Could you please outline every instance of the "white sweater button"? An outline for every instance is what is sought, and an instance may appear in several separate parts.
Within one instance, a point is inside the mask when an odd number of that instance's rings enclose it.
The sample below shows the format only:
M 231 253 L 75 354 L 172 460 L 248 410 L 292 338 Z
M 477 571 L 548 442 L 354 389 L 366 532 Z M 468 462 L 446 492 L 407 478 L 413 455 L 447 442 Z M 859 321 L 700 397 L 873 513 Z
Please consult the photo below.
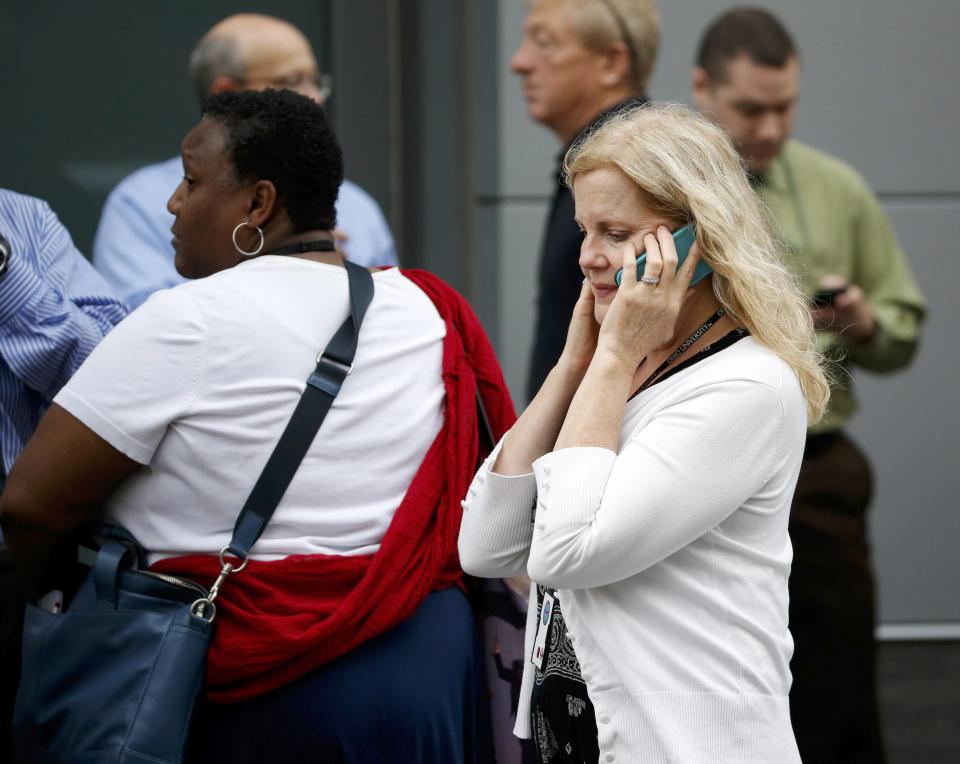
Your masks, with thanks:
M 598 721 L 602 724 L 607 724 L 610 722 L 610 718 L 608 715 L 604 714 L 600 716 L 599 715 Z
M 607 752 L 605 756 L 605 760 L 608 762 L 613 762 L 616 758 L 614 753 L 610 752 Z

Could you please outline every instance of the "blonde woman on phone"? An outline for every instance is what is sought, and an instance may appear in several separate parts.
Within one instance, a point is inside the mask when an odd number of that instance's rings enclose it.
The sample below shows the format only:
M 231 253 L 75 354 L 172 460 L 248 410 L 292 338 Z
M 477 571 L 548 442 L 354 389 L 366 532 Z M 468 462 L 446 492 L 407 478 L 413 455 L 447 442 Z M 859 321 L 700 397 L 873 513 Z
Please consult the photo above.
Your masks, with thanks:
M 562 356 L 532 403 L 476 474 L 467 497 L 458 547 L 465 570 L 481 576 L 511 576 L 527 571 L 532 580 L 524 675 L 516 734 L 533 738 L 539 762 L 800 762 L 789 718 L 791 640 L 787 616 L 787 586 L 792 554 L 786 526 L 808 424 L 820 417 L 829 395 L 804 297 L 784 266 L 733 146 L 719 129 L 681 106 L 647 106 L 613 117 L 572 148 L 564 163 L 584 238 L 580 258 L 584 281 Z M 680 267 L 672 234 L 690 223 L 696 224 L 696 243 Z M 713 272 L 690 286 L 701 259 Z M 637 278 L 637 253 L 647 255 L 641 280 Z

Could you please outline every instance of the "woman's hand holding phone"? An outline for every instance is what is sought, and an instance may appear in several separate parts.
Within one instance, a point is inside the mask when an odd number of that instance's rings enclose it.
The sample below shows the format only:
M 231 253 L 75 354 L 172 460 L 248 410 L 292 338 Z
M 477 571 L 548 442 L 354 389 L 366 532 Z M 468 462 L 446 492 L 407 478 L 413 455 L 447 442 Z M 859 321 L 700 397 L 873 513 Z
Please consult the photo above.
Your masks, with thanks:
M 616 450 L 624 407 L 633 389 L 638 369 L 646 356 L 673 338 L 678 315 L 685 301 L 691 279 L 699 258 L 694 251 L 677 270 L 678 255 L 670 231 L 662 225 L 655 233 L 644 236 L 647 259 L 644 281 L 638 283 L 636 263 L 638 248 L 632 239 L 622 250 L 623 273 L 620 285 L 603 315 L 592 359 L 569 402 L 554 446 L 555 450 L 578 446 L 590 446 Z M 532 405 L 522 416 L 523 421 L 552 384 L 552 373 Z M 575 333 L 575 321 L 571 326 L 571 333 Z
M 677 229 L 672 236 L 678 259 L 678 266 L 684 262 L 691 248 L 696 243 L 697 228 L 695 223 L 691 222 Z M 694 272 L 691 282 L 692 286 L 712 274 L 712 269 L 706 261 L 701 260 Z M 646 253 L 638 256 L 636 261 L 637 275 L 638 279 L 643 276 L 646 265 Z M 620 268 L 615 275 L 616 285 L 620 285 L 624 268 Z
M 665 226 L 660 226 L 655 234 L 647 233 L 643 241 L 647 256 L 644 278 L 659 278 L 658 284 L 639 282 L 636 275 L 637 248 L 631 240 L 623 250 L 623 272 L 620 286 L 599 332 L 597 351 L 620 361 L 632 374 L 648 354 L 670 342 L 675 335 L 678 316 L 683 305 L 695 270 L 700 260 L 696 245 L 691 248 L 689 255 L 678 269 L 678 255 L 671 233 Z

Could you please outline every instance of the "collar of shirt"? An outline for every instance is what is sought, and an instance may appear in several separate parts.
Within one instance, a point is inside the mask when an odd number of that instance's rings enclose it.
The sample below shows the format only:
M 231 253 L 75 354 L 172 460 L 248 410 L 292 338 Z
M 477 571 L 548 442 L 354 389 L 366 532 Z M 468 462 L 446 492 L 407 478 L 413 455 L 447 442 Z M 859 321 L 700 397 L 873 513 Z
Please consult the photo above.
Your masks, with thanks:
M 787 193 L 791 192 L 788 163 L 788 155 L 790 145 L 788 141 L 771 163 L 766 173 L 761 175 L 748 172 L 748 178 L 752 187 L 756 190 L 762 189 L 782 193 Z
M 593 118 L 561 151 L 557 155 L 557 182 L 563 187 L 562 169 L 564 157 L 572 146 L 586 134 L 600 126 L 607 120 L 616 115 L 640 106 L 648 102 L 648 98 L 644 95 L 628 98 L 613 105 Z

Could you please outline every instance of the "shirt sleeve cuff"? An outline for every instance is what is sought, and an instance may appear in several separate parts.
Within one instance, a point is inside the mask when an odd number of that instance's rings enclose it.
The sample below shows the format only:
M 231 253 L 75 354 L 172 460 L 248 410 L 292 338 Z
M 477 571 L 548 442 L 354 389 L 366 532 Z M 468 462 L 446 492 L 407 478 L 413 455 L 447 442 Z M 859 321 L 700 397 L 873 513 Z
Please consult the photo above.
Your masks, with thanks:
M 0 324 L 5 324 L 23 308 L 43 285 L 43 281 L 37 273 L 31 269 L 23 254 L 14 252 L 10 257 L 8 270 L 0 279 Z
M 528 544 L 532 533 L 532 509 L 536 494 L 536 484 L 532 474 L 520 476 L 502 476 L 488 470 L 477 475 L 475 482 L 479 486 L 476 496 L 468 498 L 464 508 L 474 529 L 474 538 L 480 539 L 480 545 L 492 550 L 510 548 Z
M 845 345 L 849 355 L 856 363 L 864 368 L 877 371 L 894 370 L 907 364 L 912 356 L 917 344 L 915 337 L 909 337 L 899 338 L 891 331 L 885 316 L 878 314 L 876 318 L 876 328 L 874 334 L 868 341 L 861 343 L 846 341 Z
M 69 388 L 63 388 L 54 399 L 54 403 L 68 412 L 110 445 L 134 461 L 142 465 L 148 465 L 152 458 L 154 449 L 119 429 L 97 409 Z
M 596 447 L 574 447 L 560 450 L 544 455 L 533 464 L 538 496 L 537 521 L 553 527 L 588 524 L 593 521 L 602 499 L 608 479 L 617 457 L 616 453 L 608 449 Z
M 529 543 L 532 532 L 532 509 L 536 496 L 536 483 L 533 473 L 516 476 L 507 476 L 493 472 L 493 467 L 505 440 L 501 439 L 476 474 L 463 504 L 464 520 L 472 529 L 471 536 L 479 541 L 479 545 L 489 550 L 507 548 Z

